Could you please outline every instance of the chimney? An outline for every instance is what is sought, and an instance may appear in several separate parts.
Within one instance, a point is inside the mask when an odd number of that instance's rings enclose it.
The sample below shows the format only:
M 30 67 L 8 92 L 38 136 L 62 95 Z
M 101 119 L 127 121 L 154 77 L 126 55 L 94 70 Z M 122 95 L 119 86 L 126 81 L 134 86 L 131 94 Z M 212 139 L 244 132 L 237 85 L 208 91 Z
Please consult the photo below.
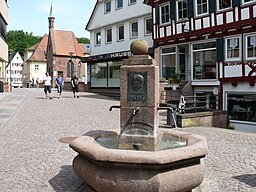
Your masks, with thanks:
M 50 14 L 48 18 L 49 28 L 49 29 L 54 28 L 54 21 L 55 19 L 52 15 L 52 4 L 51 2 Z

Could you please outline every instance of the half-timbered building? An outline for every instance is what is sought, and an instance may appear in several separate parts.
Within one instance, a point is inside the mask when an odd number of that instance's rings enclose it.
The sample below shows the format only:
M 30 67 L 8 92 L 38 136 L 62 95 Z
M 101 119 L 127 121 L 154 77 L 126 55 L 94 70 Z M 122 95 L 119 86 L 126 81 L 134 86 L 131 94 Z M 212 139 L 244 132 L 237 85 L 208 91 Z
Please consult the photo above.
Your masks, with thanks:
M 167 78 L 174 72 L 179 73 L 183 79 L 190 83 L 193 96 L 210 93 L 214 93 L 220 95 L 215 99 L 218 104 L 218 108 L 227 110 L 231 123 L 238 129 L 248 129 L 256 131 L 256 88 L 255 84 L 256 76 L 256 0 L 145 0 L 144 3 L 152 6 L 153 30 L 152 34 L 155 51 L 155 58 L 159 61 L 161 78 Z

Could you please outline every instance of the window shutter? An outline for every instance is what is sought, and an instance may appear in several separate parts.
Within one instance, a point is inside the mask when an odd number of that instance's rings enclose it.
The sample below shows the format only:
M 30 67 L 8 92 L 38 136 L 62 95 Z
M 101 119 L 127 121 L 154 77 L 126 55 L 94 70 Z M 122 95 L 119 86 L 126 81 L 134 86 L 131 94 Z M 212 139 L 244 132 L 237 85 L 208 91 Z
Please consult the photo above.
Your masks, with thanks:
M 194 16 L 194 5 L 193 0 L 189 0 L 187 1 L 188 11 L 188 18 L 193 18 Z
M 216 57 L 217 61 L 218 62 L 220 62 L 224 61 L 224 39 L 223 38 L 219 38 L 216 40 L 217 48 L 217 59 Z
M 215 13 L 216 11 L 216 1 L 214 0 L 210 0 L 208 1 L 209 3 L 209 12 L 211 13 Z
M 159 9 L 158 2 L 155 6 L 155 22 L 158 26 L 160 24 L 159 15 Z
M 241 0 L 232 0 L 232 6 L 235 7 L 240 6 L 241 2 Z
M 172 20 L 176 20 L 176 1 L 174 0 L 170 0 L 170 17 Z

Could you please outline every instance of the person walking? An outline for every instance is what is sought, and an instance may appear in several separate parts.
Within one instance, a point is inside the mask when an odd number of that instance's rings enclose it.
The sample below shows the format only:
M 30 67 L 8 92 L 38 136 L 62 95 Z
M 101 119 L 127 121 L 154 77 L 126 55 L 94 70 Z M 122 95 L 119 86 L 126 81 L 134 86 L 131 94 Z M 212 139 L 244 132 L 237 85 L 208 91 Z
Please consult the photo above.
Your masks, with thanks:
M 49 98 L 52 99 L 51 92 L 51 81 L 52 79 L 50 75 L 49 77 L 49 75 L 46 71 L 45 76 L 43 79 L 44 87 L 45 96 L 47 100 L 47 91 L 49 94 Z
M 75 99 L 76 97 L 79 98 L 78 82 L 78 80 L 79 80 L 76 75 L 73 75 L 72 80 L 71 78 L 71 82 L 73 93 Z
M 36 81 L 36 87 L 39 88 L 39 78 L 37 78 Z
M 64 80 L 63 82 L 63 78 L 60 73 L 59 75 L 58 73 L 58 77 L 56 79 L 56 83 L 58 95 L 58 100 L 61 96 L 63 87 Z

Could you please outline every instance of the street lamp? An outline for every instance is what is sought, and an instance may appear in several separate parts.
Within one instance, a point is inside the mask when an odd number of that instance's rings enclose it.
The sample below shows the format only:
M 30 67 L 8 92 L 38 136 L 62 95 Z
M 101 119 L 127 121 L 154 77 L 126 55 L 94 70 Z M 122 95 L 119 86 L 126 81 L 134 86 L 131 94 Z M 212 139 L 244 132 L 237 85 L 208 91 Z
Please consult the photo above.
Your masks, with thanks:
M 74 71 L 73 66 L 74 68 L 73 64 L 72 57 L 74 53 L 75 52 L 69 52 L 70 58 L 69 63 L 68 61 L 69 64 L 70 76 L 72 79 Z
M 81 70 L 80 72 L 81 66 L 81 62 L 80 60 L 77 64 L 77 68 L 78 78 L 80 78 L 80 76 Z
M 12 76 L 11 63 L 11 57 L 12 53 L 10 52 L 9 51 L 9 55 L 8 62 L 9 60 L 10 72 L 9 70 L 10 74 L 10 83 L 9 84 L 10 88 L 10 92 L 12 92 Z

